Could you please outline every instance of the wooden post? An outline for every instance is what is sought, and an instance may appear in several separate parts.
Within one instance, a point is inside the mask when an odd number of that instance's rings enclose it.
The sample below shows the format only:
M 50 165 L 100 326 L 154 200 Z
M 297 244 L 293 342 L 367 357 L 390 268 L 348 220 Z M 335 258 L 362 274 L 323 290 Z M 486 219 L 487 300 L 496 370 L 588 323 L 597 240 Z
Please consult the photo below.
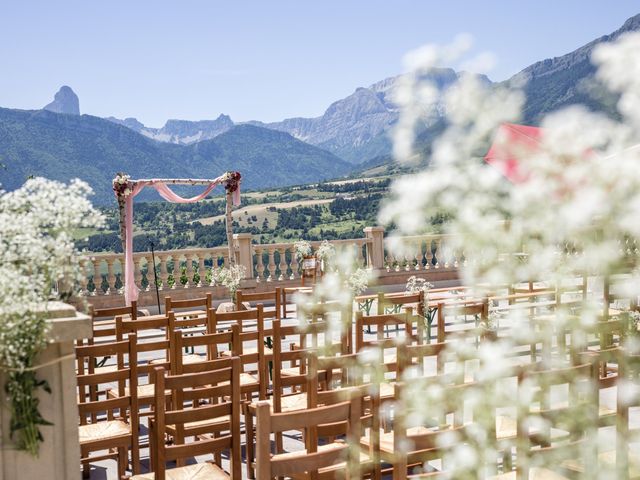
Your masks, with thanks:
M 232 212 L 232 194 L 230 191 L 226 191 L 226 234 L 228 243 L 229 261 L 229 266 L 231 267 L 236 265 L 235 256 L 235 252 L 233 240 L 232 221 L 233 223 Z

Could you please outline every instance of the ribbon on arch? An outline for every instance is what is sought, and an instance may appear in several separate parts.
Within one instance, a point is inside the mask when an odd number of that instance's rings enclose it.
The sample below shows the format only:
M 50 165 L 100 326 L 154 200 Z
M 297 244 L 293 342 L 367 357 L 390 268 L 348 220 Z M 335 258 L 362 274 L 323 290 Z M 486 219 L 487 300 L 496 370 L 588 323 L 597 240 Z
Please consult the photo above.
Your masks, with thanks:
M 124 234 L 125 238 L 124 293 L 126 305 L 131 305 L 131 302 L 137 300 L 139 290 L 135 283 L 133 252 L 133 200 L 145 187 L 150 186 L 156 189 L 162 198 L 169 202 L 176 203 L 194 203 L 203 199 L 218 185 L 227 181 L 227 175 L 225 174 L 207 183 L 202 180 L 183 180 L 149 179 L 131 181 L 131 190 L 129 194 L 124 196 L 125 202 L 125 225 Z M 180 184 L 188 185 L 191 181 L 193 185 L 208 185 L 203 192 L 193 197 L 187 198 L 182 197 L 170 189 L 167 183 Z M 238 182 L 232 192 L 232 201 L 235 206 L 240 205 L 240 187 Z

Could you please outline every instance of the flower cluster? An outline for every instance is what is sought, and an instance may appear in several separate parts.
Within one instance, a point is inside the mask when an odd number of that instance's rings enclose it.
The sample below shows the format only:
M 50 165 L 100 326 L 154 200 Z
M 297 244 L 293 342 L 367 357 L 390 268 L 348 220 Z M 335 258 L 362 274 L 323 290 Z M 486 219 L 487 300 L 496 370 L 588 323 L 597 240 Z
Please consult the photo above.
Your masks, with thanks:
M 359 268 L 351 274 L 348 278 L 346 282 L 347 286 L 354 296 L 360 295 L 362 293 L 368 288 L 370 276 L 370 272 L 365 269 Z
M 246 272 L 246 268 L 242 265 L 233 265 L 229 267 L 223 267 L 213 272 L 213 277 L 217 283 L 227 287 L 234 302 L 235 302 L 236 293 L 240 285 L 241 281 L 245 278 Z
M 317 249 L 316 254 L 319 260 L 327 262 L 331 260 L 335 256 L 336 252 L 334 245 L 330 243 L 326 240 L 323 240 L 320 245 Z
M 408 280 L 405 289 L 408 292 L 413 293 L 417 293 L 424 290 L 426 296 L 431 288 L 433 288 L 433 284 L 429 283 L 426 279 L 415 276 L 411 276 Z
M 130 176 L 119 171 L 114 178 L 112 182 L 112 187 L 118 198 L 125 197 L 131 194 L 133 188 L 133 184 L 130 179 Z
M 429 294 L 429 290 L 433 288 L 433 284 L 429 283 L 426 279 L 418 277 L 414 275 L 409 278 L 406 285 L 405 290 L 410 293 L 418 293 L 423 290 L 424 294 L 423 306 L 423 311 L 426 315 L 428 314 Z
M 226 191 L 230 193 L 234 192 L 238 189 L 241 182 L 241 176 L 240 172 L 236 171 L 228 171 L 223 175 L 222 180 Z
M 312 255 L 312 248 L 310 242 L 303 240 L 301 240 L 294 243 L 294 248 L 296 255 L 296 257 L 299 261 L 305 257 Z
M 0 369 L 8 370 L 8 383 L 4 387 L 10 395 L 12 416 L 11 432 L 18 447 L 36 455 L 41 437 L 37 425 L 45 423 L 38 412 L 34 389 L 45 385 L 38 381 L 33 370 L 38 355 L 46 345 L 46 323 L 44 319 L 48 300 L 52 298 L 66 298 L 72 294 L 79 278 L 79 253 L 75 248 L 72 233 L 79 228 L 94 228 L 103 225 L 103 216 L 93 208 L 87 197 L 92 193 L 90 187 L 82 181 L 74 180 L 68 185 L 40 178 L 29 179 L 21 188 L 11 192 L 0 192 L 0 256 L 3 260 L 0 264 Z
M 640 120 L 639 33 L 623 35 L 614 42 L 595 47 L 591 59 L 597 68 L 592 90 L 617 103 L 616 116 L 608 116 L 577 105 L 550 113 L 541 120 L 542 134 L 534 151 L 517 157 L 526 178 L 513 182 L 505 178 L 500 170 L 478 158 L 487 148 L 501 124 L 519 122 L 525 97 L 517 84 L 488 87 L 480 75 L 461 74 L 458 82 L 443 92 L 430 73 L 438 66 L 464 60 L 467 65 L 477 60 L 462 58 L 469 45 L 464 41 L 444 48 L 425 47 L 407 56 L 408 73 L 398 81 L 396 98 L 400 111 L 394 142 L 395 157 L 402 162 L 422 161 L 428 168 L 395 180 L 390 189 L 390 199 L 381 207 L 380 222 L 395 225 L 397 235 L 418 235 L 435 228 L 430 219 L 446 218 L 442 227 L 451 248 L 464 253 L 465 263 L 459 267 L 463 284 L 475 287 L 474 296 L 481 297 L 500 288 L 533 279 L 560 286 L 586 277 L 585 294 L 570 304 L 554 305 L 554 322 L 534 335 L 530 329 L 531 313 L 526 309 L 492 310 L 484 326 L 487 330 L 510 329 L 493 342 L 479 342 L 471 352 L 468 342 L 447 342 L 445 355 L 464 369 L 469 353 L 479 360 L 479 367 L 463 373 L 480 381 L 463 393 L 464 400 L 474 405 L 474 429 L 469 436 L 457 438 L 441 463 L 451 465 L 450 478 L 477 478 L 477 471 L 486 472 L 503 447 L 495 441 L 495 411 L 506 404 L 529 409 L 531 402 L 527 388 L 515 391 L 499 383 L 507 374 L 514 347 L 534 340 L 551 343 L 553 332 L 564 327 L 584 336 L 601 314 L 607 296 L 603 294 L 610 278 L 616 278 L 616 287 L 627 298 L 638 298 L 640 271 L 640 149 L 635 147 Z M 448 405 L 443 396 L 448 384 L 437 376 L 423 382 L 411 368 L 406 373 L 406 389 L 399 400 L 402 407 L 419 419 L 445 417 Z M 447 112 L 447 128 L 433 143 L 426 160 L 414 143 L 416 133 L 440 112 Z M 571 420 L 586 431 L 597 428 L 590 416 L 578 416 Z M 566 358 L 560 355 L 546 360 L 545 368 L 562 367 Z M 640 344 L 620 342 L 626 354 L 637 355 Z M 539 466 L 555 469 L 560 462 L 535 458 Z M 599 464 L 595 478 L 613 478 Z M 631 322 L 640 321 L 640 315 L 628 312 Z M 545 422 L 543 418 L 531 415 L 529 422 Z

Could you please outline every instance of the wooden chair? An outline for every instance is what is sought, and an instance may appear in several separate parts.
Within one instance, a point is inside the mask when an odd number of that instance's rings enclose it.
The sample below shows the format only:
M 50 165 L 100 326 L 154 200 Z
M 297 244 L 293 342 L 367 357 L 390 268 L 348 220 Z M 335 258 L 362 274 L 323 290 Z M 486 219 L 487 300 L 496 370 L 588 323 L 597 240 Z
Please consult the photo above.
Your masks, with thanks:
M 238 328 L 238 333 L 234 340 L 231 350 L 221 352 L 221 356 L 236 356 L 240 358 L 242 369 L 241 378 L 244 382 L 245 390 L 250 396 L 256 392 L 261 399 L 266 399 L 269 380 L 267 359 L 273 350 L 267 344 L 271 342 L 269 336 L 271 330 L 265 330 L 264 314 L 262 304 L 258 304 L 255 309 L 224 313 L 216 313 L 212 308 L 210 312 L 211 322 L 209 330 L 212 333 L 224 328 L 229 329 L 236 324 Z
M 165 375 L 164 367 L 156 367 L 154 371 L 155 395 L 155 418 L 151 421 L 152 455 L 153 475 L 144 474 L 131 478 L 138 480 L 176 478 L 186 478 L 241 479 L 240 411 L 241 407 L 239 378 L 240 370 L 239 358 L 228 359 L 229 367 L 204 372 L 180 375 Z M 216 455 L 225 450 L 230 452 L 230 474 L 224 471 L 220 464 L 212 462 L 198 463 L 167 469 L 166 462 L 171 461 L 182 463 L 189 458 L 209 454 Z M 214 422 L 219 429 L 220 434 L 214 437 L 197 435 L 197 441 L 186 443 L 183 439 L 196 433 L 188 428 L 194 424 Z M 165 438 L 169 426 L 173 432 L 178 431 L 183 435 L 172 435 L 172 444 L 168 445 Z M 166 391 L 171 393 L 171 400 L 168 399 Z
M 270 480 L 275 477 L 308 478 L 337 478 L 336 465 L 347 462 L 344 471 L 344 478 L 360 478 L 360 455 L 357 447 L 361 432 L 360 415 L 361 399 L 355 398 L 350 401 L 299 411 L 280 413 L 273 413 L 268 402 L 260 401 L 256 406 L 257 427 L 256 431 L 257 443 L 256 471 L 258 480 Z M 290 430 L 305 430 L 306 449 L 300 451 L 271 454 L 271 435 L 281 433 Z M 347 442 L 335 442 L 318 446 L 316 429 L 328 424 L 337 424 L 347 421 Z
M 295 349 L 284 349 L 283 345 L 288 337 L 300 338 L 297 326 L 282 326 L 280 320 L 274 320 L 272 329 L 273 347 L 273 353 L 271 357 L 272 365 L 272 396 L 266 400 L 275 413 L 303 410 L 308 406 L 307 389 L 309 378 L 307 366 L 309 350 Z M 250 403 L 245 412 L 245 425 L 247 437 L 247 461 L 248 477 L 253 479 L 254 471 L 254 419 L 257 409 L 257 403 Z M 282 451 L 282 438 L 280 434 L 276 434 L 276 450 Z M 289 369 L 289 373 L 283 375 L 283 371 Z
M 282 290 L 280 287 L 276 287 L 274 291 L 255 293 L 250 293 L 239 290 L 236 293 L 236 309 L 240 312 L 244 307 L 243 303 L 249 303 L 253 309 L 258 305 L 253 305 L 256 301 L 263 305 L 263 314 L 265 319 L 280 319 L 282 314 Z M 273 303 L 273 309 L 269 308 L 264 308 L 266 302 Z
M 136 336 L 132 335 L 126 340 L 98 345 L 76 346 L 76 355 L 78 366 L 77 382 L 79 389 L 79 401 L 78 406 L 80 417 L 79 435 L 80 441 L 81 460 L 86 473 L 90 462 L 111 458 L 118 458 L 118 476 L 124 476 L 128 462 L 128 450 L 131 450 L 131 462 L 133 473 L 139 473 L 138 419 L 137 386 L 137 359 Z M 118 356 L 118 369 L 101 373 L 86 373 L 85 366 L 106 355 Z M 115 398 L 96 399 L 87 394 L 87 389 L 117 382 L 118 394 Z M 100 456 L 90 456 L 91 452 L 108 450 L 108 453 Z
M 393 425 L 393 431 L 386 433 L 381 431 L 380 440 L 380 455 L 383 461 L 393 466 L 393 480 L 407 479 L 410 469 L 415 470 L 410 473 L 420 473 L 420 477 L 427 476 L 431 472 L 438 471 L 428 463 L 438 459 L 442 460 L 447 452 L 458 446 L 464 444 L 469 426 L 464 424 L 464 401 L 465 393 L 471 388 L 473 384 L 443 386 L 441 391 L 442 415 L 432 419 L 431 423 L 422 423 L 418 425 L 409 423 L 412 411 L 409 406 L 403 393 L 404 383 L 400 381 L 397 386 Z M 447 416 L 452 416 L 451 420 L 446 420 Z M 454 476 L 448 478 L 458 478 Z
M 375 479 L 381 479 L 381 470 L 379 444 L 380 420 L 380 386 L 375 375 L 376 365 L 366 362 L 356 354 L 343 354 L 336 356 L 317 356 L 313 354 L 309 356 L 309 383 L 307 389 L 307 408 L 334 404 L 354 398 L 359 398 L 361 402 L 361 426 L 363 430 L 361 442 L 360 466 L 362 475 Z M 318 438 L 331 442 L 337 437 L 344 437 L 347 433 L 347 426 L 345 422 L 336 424 L 324 425 L 317 429 Z M 318 389 L 318 380 L 324 376 L 325 384 L 324 389 Z M 370 383 L 365 382 L 365 378 L 369 379 Z
M 567 472 L 577 465 L 589 465 L 584 470 L 584 477 L 595 478 L 597 470 L 597 450 L 595 439 L 597 428 L 597 388 L 593 381 L 594 365 L 588 364 L 546 370 L 524 369 L 519 378 L 518 387 L 520 399 L 532 399 L 531 404 L 519 400 L 518 405 L 516 470 L 494 477 L 498 479 L 561 478 L 570 478 Z M 566 386 L 568 390 L 567 400 L 563 402 L 552 402 L 551 390 L 560 386 Z
M 121 339 L 134 338 L 136 342 L 136 351 L 148 358 L 139 360 L 136 366 L 137 374 L 142 377 L 146 377 L 146 383 L 136 383 L 136 398 L 140 416 L 151 415 L 151 411 L 142 412 L 142 408 L 152 406 L 155 396 L 155 385 L 150 380 L 153 369 L 157 366 L 163 366 L 169 370 L 171 354 L 170 341 L 165 335 L 169 328 L 169 318 L 165 316 L 155 316 L 148 318 L 142 317 L 136 320 L 118 318 L 116 324 L 116 338 Z M 110 398 L 117 398 L 121 393 L 116 390 L 112 390 L 107 393 Z M 123 390 L 126 395 L 130 395 L 130 390 L 128 386 Z

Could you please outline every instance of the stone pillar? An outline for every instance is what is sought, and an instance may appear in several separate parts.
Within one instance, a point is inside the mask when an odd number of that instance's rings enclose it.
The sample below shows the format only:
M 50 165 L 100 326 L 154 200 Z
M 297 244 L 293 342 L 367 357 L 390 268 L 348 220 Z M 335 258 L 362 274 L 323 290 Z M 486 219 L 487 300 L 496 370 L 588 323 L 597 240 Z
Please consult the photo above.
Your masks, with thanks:
M 38 364 L 54 362 L 38 370 L 38 378 L 47 380 L 52 390 L 51 395 L 39 389 L 38 394 L 40 401 L 39 408 L 44 418 L 52 422 L 53 426 L 39 426 L 45 440 L 40 444 L 39 457 L 33 457 L 27 453 L 15 450 L 9 438 L 10 413 L 6 407 L 8 400 L 4 392 L 5 374 L 0 372 L 0 460 L 0 480 L 25 479 L 50 479 L 54 480 L 81 479 L 78 428 L 79 421 L 76 392 L 76 374 L 74 354 L 74 340 L 80 338 L 90 338 L 92 334 L 91 317 L 77 312 L 74 307 L 60 302 L 51 302 L 48 307 L 49 323 L 49 345 L 37 360 Z M 64 357 L 60 362 L 55 360 Z
M 368 227 L 364 228 L 365 237 L 368 241 L 367 246 L 367 262 L 369 267 L 375 269 L 384 269 L 384 227 L 375 226 L 373 227 Z
M 248 233 L 239 233 L 233 235 L 234 243 L 237 243 L 238 248 L 236 251 L 236 261 L 238 265 L 242 265 L 246 268 L 245 279 L 253 279 L 253 259 L 252 238 L 252 234 Z

